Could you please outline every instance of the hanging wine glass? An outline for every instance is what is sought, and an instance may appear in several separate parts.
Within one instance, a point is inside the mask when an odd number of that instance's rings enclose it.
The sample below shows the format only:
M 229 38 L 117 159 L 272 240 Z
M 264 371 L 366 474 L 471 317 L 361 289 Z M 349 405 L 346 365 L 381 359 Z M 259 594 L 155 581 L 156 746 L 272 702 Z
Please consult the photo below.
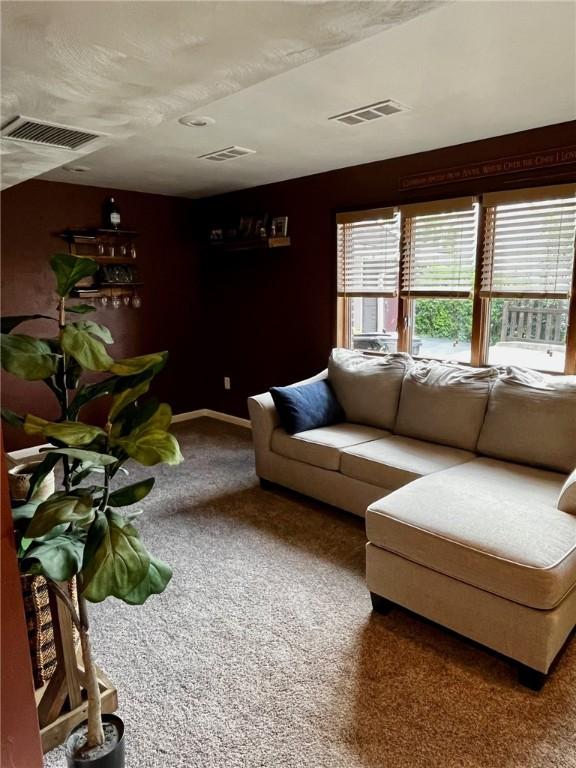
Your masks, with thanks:
M 106 308 L 106 307 L 108 303 L 108 296 L 104 295 L 100 297 L 100 300 L 103 307 Z
M 123 295 L 123 302 L 126 307 L 129 307 L 130 303 L 130 297 L 129 295 L 125 295 L 124 297 Z
M 142 306 L 142 301 L 139 295 L 137 293 L 133 296 L 132 300 L 132 304 L 133 308 L 138 309 Z
M 120 297 L 116 296 L 114 296 L 112 300 L 112 306 L 114 310 L 118 310 L 121 306 L 121 302 Z

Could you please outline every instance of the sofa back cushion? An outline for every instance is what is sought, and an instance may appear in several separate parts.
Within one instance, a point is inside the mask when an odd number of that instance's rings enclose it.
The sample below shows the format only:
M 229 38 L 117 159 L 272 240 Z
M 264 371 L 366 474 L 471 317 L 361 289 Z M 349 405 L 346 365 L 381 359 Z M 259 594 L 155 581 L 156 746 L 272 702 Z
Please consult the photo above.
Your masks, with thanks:
M 576 376 L 552 376 L 521 368 L 511 367 L 496 382 L 490 395 L 487 412 L 478 443 L 478 451 L 486 455 L 515 462 L 545 467 L 558 471 L 569 473 L 576 467 Z
M 469 450 L 475 450 L 485 413 L 491 388 L 497 376 L 496 369 L 477 369 L 434 361 L 422 361 L 413 365 L 406 375 L 403 383 L 398 414 L 394 431 L 398 434 Z
M 333 349 L 328 365 L 328 378 L 333 388 L 337 398 L 345 413 L 347 421 L 392 430 L 395 422 L 402 383 L 405 372 L 412 363 L 410 356 L 403 353 L 396 353 L 381 357 L 371 357 L 355 351 L 344 349 Z

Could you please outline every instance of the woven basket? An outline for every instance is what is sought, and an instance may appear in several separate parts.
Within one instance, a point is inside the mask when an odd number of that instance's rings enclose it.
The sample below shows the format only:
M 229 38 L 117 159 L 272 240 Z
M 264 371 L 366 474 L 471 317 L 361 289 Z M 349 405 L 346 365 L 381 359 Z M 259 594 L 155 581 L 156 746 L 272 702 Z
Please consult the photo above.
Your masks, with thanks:
M 25 464 L 20 464 L 9 469 L 8 474 L 10 494 L 13 501 L 20 501 L 26 499 L 29 490 L 30 482 L 33 473 L 42 461 L 32 461 Z M 53 469 L 38 486 L 32 496 L 32 499 L 39 500 L 44 500 L 54 493 L 55 487 L 55 474 Z
M 57 663 L 53 626 L 53 619 L 50 606 L 48 588 L 45 578 L 41 576 L 21 575 L 21 581 L 27 626 L 29 646 L 35 687 L 39 688 L 46 684 L 51 678 Z M 76 584 L 74 579 L 67 584 L 69 594 L 77 606 Z M 77 646 L 79 641 L 77 631 L 74 627 L 74 638 Z

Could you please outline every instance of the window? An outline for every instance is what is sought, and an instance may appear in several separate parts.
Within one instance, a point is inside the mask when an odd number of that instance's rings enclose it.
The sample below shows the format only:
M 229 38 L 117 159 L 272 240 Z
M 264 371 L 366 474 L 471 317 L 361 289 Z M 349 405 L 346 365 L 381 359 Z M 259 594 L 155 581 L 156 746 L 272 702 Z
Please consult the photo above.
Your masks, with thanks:
M 398 284 L 400 253 L 400 214 L 393 208 L 371 211 L 352 215 L 342 214 L 337 218 L 338 236 L 338 288 L 341 334 L 345 340 L 344 344 L 353 348 L 377 352 L 391 352 L 397 349 Z
M 403 208 L 404 227 L 401 295 L 405 303 L 403 315 L 408 318 L 407 347 L 416 355 L 438 358 L 448 358 L 467 362 L 471 360 L 472 314 L 472 296 L 475 278 L 478 206 L 471 197 Z
M 483 244 L 482 275 L 480 295 L 489 305 L 490 319 L 487 358 L 489 364 L 511 364 L 559 372 L 565 370 L 570 295 L 574 260 L 574 236 L 576 224 L 576 197 L 553 197 L 544 190 L 528 190 L 521 201 L 522 193 L 485 196 L 484 203 L 486 209 Z
M 576 373 L 576 314 L 575 277 L 576 184 L 484 194 L 481 198 L 464 198 L 338 215 L 338 344 L 374 352 L 411 351 L 413 355 L 468 362 L 478 365 L 518 365 L 556 372 Z

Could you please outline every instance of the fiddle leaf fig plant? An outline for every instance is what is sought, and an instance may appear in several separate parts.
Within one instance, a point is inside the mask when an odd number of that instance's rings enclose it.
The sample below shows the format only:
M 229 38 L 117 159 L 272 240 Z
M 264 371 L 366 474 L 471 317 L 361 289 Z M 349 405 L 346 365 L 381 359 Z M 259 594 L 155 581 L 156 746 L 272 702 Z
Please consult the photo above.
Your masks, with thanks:
M 134 522 L 140 511 L 132 509 L 153 490 L 154 477 L 116 487 L 118 477 L 127 473 L 123 465 L 131 459 L 145 466 L 180 463 L 183 459 L 177 441 L 169 431 L 172 413 L 168 405 L 146 396 L 154 377 L 164 366 L 168 357 L 166 351 L 115 361 L 108 351 L 114 340 L 106 327 L 87 319 L 67 319 L 89 314 L 95 308 L 85 304 L 68 304 L 77 281 L 96 272 L 98 265 L 93 259 L 67 254 L 55 254 L 50 263 L 56 279 L 57 316 L 32 314 L 2 318 L 1 348 L 3 369 L 22 380 L 43 382 L 58 401 L 60 416 L 52 422 L 31 413 L 19 414 L 3 407 L 2 419 L 49 444 L 32 476 L 26 501 L 15 506 L 14 519 L 21 572 L 43 575 L 50 587 L 66 605 L 80 636 L 88 696 L 88 749 L 104 743 L 98 682 L 91 650 L 87 602 L 100 602 L 111 596 L 131 605 L 143 604 L 150 595 L 162 593 L 172 577 L 170 566 L 150 554 L 141 540 Z M 37 319 L 54 321 L 54 336 L 39 338 L 14 332 L 22 322 Z M 50 472 L 60 465 L 63 486 L 44 501 L 34 500 L 34 493 Z M 110 398 L 105 424 L 92 424 L 83 419 L 83 410 L 90 402 L 103 397 Z M 78 611 L 62 583 L 75 578 L 77 583 Z M 104 377 L 94 383 L 94 374 Z

